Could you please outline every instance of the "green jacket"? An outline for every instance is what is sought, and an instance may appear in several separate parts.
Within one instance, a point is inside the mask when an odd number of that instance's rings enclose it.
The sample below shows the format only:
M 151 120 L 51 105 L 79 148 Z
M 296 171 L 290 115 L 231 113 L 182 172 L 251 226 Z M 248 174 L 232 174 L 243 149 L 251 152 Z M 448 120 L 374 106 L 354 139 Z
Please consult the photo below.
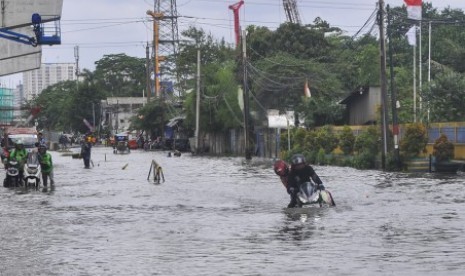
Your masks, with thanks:
M 53 164 L 51 155 L 48 153 L 44 153 L 46 154 L 39 154 L 39 158 L 42 172 L 45 173 L 49 173 L 51 172 L 53 168 Z
M 28 153 L 26 150 L 27 149 L 23 149 L 17 150 L 19 149 L 14 149 L 10 152 L 9 159 L 15 158 L 20 164 L 24 164 L 26 161 Z

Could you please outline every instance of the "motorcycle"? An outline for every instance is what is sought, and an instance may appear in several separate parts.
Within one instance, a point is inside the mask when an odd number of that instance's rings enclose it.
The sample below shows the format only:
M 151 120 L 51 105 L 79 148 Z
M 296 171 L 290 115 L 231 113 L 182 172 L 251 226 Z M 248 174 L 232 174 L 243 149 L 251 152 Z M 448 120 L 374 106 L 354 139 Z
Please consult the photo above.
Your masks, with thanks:
M 333 198 L 331 193 L 327 190 L 322 190 L 318 189 L 318 185 L 312 182 L 305 182 L 300 185 L 299 190 L 297 194 L 297 200 L 300 207 L 304 205 L 317 204 L 321 207 L 325 204 L 329 206 L 335 206 L 336 204 Z
M 5 187 L 16 187 L 21 185 L 21 180 L 19 174 L 19 163 L 16 159 L 12 159 L 6 162 L 6 176 L 4 180 L 3 185 Z
M 41 182 L 41 168 L 39 160 L 39 156 L 37 152 L 32 152 L 28 154 L 28 156 L 27 161 L 24 166 L 24 176 L 23 174 L 24 182 L 26 187 L 33 187 L 38 188 Z

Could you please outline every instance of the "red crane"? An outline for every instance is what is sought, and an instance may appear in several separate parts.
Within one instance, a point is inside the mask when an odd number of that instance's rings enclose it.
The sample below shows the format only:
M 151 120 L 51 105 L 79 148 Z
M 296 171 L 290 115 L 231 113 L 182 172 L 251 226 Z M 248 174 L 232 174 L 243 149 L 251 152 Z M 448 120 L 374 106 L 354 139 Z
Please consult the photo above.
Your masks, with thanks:
M 239 44 L 240 40 L 240 34 L 239 15 L 239 11 L 240 7 L 244 4 L 244 1 L 240 1 L 228 7 L 233 11 L 234 15 L 234 27 L 236 42 L 236 46 Z

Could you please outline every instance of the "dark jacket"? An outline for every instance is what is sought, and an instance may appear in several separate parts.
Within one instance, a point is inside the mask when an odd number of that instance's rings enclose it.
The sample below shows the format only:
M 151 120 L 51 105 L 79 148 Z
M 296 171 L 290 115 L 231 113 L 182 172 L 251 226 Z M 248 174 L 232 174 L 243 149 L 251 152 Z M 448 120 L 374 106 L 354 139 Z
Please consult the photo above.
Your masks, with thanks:
M 292 187 L 298 190 L 300 184 L 302 183 L 309 182 L 312 180 L 317 184 L 322 184 L 322 182 L 319 177 L 314 170 L 313 167 L 307 164 L 303 167 L 299 169 L 293 168 L 291 168 L 288 178 L 288 189 Z
M 81 156 L 84 158 L 90 158 L 91 152 L 91 147 L 92 147 L 90 143 L 84 142 L 83 142 L 81 146 Z

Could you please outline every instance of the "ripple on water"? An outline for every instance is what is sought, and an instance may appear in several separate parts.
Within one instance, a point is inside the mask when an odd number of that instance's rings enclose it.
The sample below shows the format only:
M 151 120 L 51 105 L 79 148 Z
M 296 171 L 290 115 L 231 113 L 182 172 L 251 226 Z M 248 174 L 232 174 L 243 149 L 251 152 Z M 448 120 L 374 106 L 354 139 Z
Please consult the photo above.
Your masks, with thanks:
M 94 148 L 92 156 L 95 166 L 89 170 L 83 169 L 82 161 L 54 154 L 56 187 L 45 191 L 24 191 L 4 188 L 0 194 L 0 210 L 2 214 L 0 226 L 0 275 L 289 275 L 371 275 L 399 274 L 420 275 L 463 274 L 465 258 L 463 220 L 465 191 L 462 176 L 415 175 L 403 173 L 386 173 L 373 170 L 365 171 L 339 167 L 314 166 L 327 188 L 331 191 L 338 205 L 334 208 L 318 208 L 286 209 L 289 197 L 272 170 L 270 159 L 246 164 L 241 158 L 221 158 L 193 157 L 185 153 L 179 158 L 167 157 L 166 153 L 133 151 L 126 155 L 114 155 L 110 148 Z M 163 168 L 166 181 L 158 186 L 147 180 L 151 160 L 157 161 Z

